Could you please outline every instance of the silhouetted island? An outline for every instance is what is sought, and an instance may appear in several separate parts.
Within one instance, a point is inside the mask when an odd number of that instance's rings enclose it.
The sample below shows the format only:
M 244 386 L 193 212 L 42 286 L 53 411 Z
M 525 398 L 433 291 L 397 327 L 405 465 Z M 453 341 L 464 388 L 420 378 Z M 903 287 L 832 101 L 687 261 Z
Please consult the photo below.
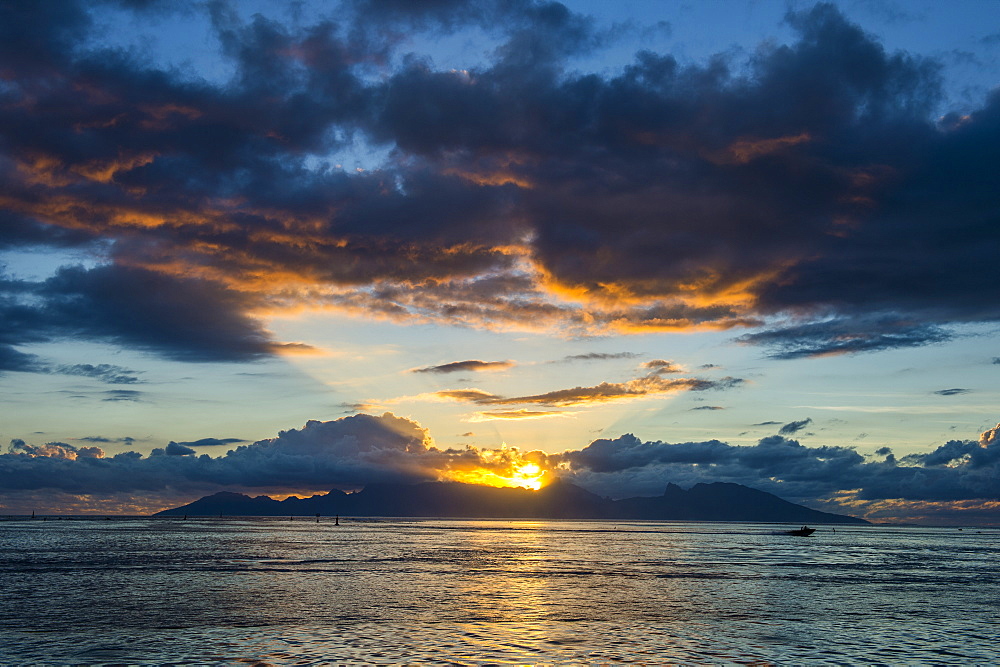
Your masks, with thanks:
M 219 492 L 183 506 L 158 512 L 155 516 L 359 516 L 463 518 L 668 520 L 868 524 L 864 519 L 819 511 L 786 501 L 772 494 L 734 483 L 699 483 L 687 491 L 674 484 L 668 484 L 663 495 L 615 500 L 599 496 L 571 483 L 558 480 L 538 491 L 516 488 L 501 488 L 452 482 L 435 482 L 412 484 L 370 484 L 354 494 L 334 489 L 327 494 L 302 499 L 291 497 L 280 502 L 267 496 L 250 497 L 239 493 Z

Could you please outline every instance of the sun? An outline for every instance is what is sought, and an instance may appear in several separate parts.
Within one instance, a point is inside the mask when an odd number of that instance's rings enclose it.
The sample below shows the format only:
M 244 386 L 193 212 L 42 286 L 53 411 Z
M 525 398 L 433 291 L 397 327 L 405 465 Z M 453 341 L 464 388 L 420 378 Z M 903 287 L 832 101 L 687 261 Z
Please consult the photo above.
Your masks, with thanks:
M 533 463 L 529 463 L 521 466 L 516 469 L 514 475 L 507 479 L 513 482 L 512 486 L 518 486 L 534 490 L 538 490 L 542 487 L 541 478 L 544 472 L 541 467 Z

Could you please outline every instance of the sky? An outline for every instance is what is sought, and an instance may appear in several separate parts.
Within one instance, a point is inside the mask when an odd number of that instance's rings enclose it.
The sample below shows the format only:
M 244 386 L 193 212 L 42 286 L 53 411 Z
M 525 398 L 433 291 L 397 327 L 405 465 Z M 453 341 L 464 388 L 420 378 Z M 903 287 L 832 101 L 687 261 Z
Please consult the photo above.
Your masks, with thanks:
M 457 481 L 536 487 L 558 477 L 613 498 L 660 494 L 668 483 L 737 482 L 813 507 L 881 521 L 1000 525 L 1000 283 L 996 261 L 1000 240 L 1000 2 L 708 1 L 358 0 L 295 3 L 139 0 L 57 0 L 0 4 L 0 444 L 0 513 L 144 513 L 175 506 L 219 490 L 288 496 L 357 489 L 371 482 Z

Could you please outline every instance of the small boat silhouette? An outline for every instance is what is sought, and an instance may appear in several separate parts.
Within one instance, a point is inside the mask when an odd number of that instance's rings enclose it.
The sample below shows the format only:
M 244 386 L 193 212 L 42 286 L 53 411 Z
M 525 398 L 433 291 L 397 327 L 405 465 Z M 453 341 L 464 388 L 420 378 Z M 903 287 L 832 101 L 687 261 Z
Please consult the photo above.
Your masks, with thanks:
M 807 526 L 803 526 L 800 528 L 786 531 L 786 534 L 790 535 L 799 536 L 809 536 L 815 532 L 816 528 L 810 528 Z

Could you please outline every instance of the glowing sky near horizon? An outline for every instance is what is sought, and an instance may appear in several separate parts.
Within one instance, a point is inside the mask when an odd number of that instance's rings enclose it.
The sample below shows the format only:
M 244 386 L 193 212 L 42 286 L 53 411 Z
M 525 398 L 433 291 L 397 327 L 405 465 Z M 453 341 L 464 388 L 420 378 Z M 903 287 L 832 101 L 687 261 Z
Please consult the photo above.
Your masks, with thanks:
M 332 3 L 69 1 L 6 6 L 0 25 L 0 152 L 0 442 L 0 508 L 158 508 L 219 489 L 303 494 L 375 481 L 508 477 L 526 466 L 547 466 L 603 495 L 649 495 L 671 482 L 737 481 L 820 507 L 900 518 L 957 516 L 997 523 L 999 447 L 991 430 L 1000 418 L 997 249 L 1000 245 L 1000 96 L 1000 4 L 982 2 L 603 2 L 354 0 Z M 279 457 L 294 473 L 262 475 Z

